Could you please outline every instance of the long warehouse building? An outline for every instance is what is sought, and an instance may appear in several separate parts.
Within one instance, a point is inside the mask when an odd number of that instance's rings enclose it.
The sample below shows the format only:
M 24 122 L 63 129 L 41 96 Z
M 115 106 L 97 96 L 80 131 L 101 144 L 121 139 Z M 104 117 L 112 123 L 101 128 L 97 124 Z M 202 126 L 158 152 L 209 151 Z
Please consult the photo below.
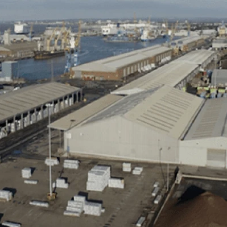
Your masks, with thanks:
M 173 56 L 173 51 L 172 47 L 166 47 L 169 45 L 157 45 L 150 47 L 110 57 L 100 60 L 73 67 L 74 77 L 86 80 L 124 80 L 128 76 L 135 73 L 143 71 L 148 71 L 167 62 L 171 60 Z M 201 36 L 194 36 L 180 39 L 177 46 L 184 52 L 190 51 L 200 46 L 204 43 L 204 38 Z
M 24 128 L 48 116 L 48 108 L 50 108 L 50 114 L 56 113 L 65 108 L 72 105 L 73 103 L 81 101 L 82 95 L 82 91 L 80 88 L 74 87 L 59 83 L 52 82 L 50 83 L 33 85 L 17 90 L 1 95 L 0 96 L 0 138 L 7 136 L 8 134 Z M 47 104 L 51 104 L 51 106 L 47 108 Z
M 61 119 L 52 123 L 49 127 L 59 130 L 64 131 L 64 150 L 76 155 L 100 157 L 128 160 L 136 160 L 152 162 L 187 163 L 182 157 L 181 144 L 198 115 L 205 104 L 205 100 L 193 95 L 186 93 L 180 89 L 182 82 L 196 73 L 201 67 L 205 67 L 212 61 L 215 56 L 215 52 L 199 50 L 188 54 L 128 84 L 114 92 Z

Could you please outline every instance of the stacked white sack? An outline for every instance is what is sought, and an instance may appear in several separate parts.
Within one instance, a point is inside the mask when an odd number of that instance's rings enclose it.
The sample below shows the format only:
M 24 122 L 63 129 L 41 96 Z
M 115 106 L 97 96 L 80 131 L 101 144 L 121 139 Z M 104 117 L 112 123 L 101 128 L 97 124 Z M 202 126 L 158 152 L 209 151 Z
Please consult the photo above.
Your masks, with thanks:
M 26 168 L 22 169 L 22 178 L 30 178 L 31 176 L 31 168 Z
M 135 175 L 140 175 L 142 173 L 143 169 L 143 167 L 136 167 L 134 168 L 132 173 Z
M 108 184 L 108 182 L 110 178 L 110 167 L 108 166 L 94 166 L 88 173 L 88 180 L 86 184 L 86 190 L 95 191 L 103 191 L 104 189 Z
M 50 158 L 46 158 L 45 160 L 45 164 L 49 166 L 49 165 L 54 166 L 54 165 L 58 165 L 59 163 L 58 159 L 56 157 L 52 157 Z
M 68 188 L 69 185 L 64 178 L 57 178 L 56 182 L 53 183 L 53 188 L 56 188 L 54 187 L 59 188 Z
M 83 212 L 85 203 L 86 197 L 78 195 L 76 195 L 75 197 L 74 195 L 74 200 L 72 200 L 68 201 L 67 207 L 66 208 L 66 212 L 65 210 L 64 215 L 73 216 L 77 216 L 78 218 L 81 214 Z
M 47 202 L 39 201 L 33 200 L 35 201 L 30 201 L 29 204 L 31 205 L 43 207 L 49 207 L 49 203 Z
M 24 183 L 29 184 L 37 184 L 38 182 L 38 180 L 24 180 Z
M 84 213 L 89 215 L 100 216 L 101 214 L 102 209 L 102 205 L 99 203 L 89 202 L 85 202 L 84 211 Z
M 4 200 L 8 201 L 12 200 L 13 195 L 12 192 L 5 190 L 0 190 L 0 200 Z
M 2 226 L 13 227 L 21 227 L 21 224 L 13 222 L 6 221 L 2 223 Z
M 122 168 L 123 166 L 123 171 L 126 172 L 131 172 L 131 163 L 123 163 Z
M 64 168 L 73 169 L 78 169 L 79 167 L 79 161 L 77 160 L 64 160 L 63 166 Z
M 110 178 L 108 183 L 108 187 L 113 188 L 117 188 L 124 189 L 124 179 L 118 178 Z

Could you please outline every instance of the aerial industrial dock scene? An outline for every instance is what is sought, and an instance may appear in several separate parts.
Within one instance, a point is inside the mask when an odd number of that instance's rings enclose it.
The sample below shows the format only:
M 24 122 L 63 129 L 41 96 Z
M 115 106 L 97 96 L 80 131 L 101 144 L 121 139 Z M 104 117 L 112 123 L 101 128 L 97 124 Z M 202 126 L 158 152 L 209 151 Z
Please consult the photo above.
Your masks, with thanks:
M 216 1 L 204 0 L 187 2 L 174 0 L 148 1 L 144 0 L 118 1 L 59 1 L 18 1 L 1 0 L 0 7 L 0 226 L 17 227 L 75 227 L 227 227 L 227 88 L 227 33 L 226 2 L 221 6 Z

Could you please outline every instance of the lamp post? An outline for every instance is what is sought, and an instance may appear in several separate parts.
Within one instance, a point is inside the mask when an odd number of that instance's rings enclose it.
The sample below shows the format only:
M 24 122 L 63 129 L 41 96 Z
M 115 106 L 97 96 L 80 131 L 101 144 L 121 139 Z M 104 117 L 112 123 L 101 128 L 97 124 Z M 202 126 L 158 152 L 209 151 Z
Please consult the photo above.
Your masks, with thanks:
M 46 105 L 47 109 L 48 107 L 48 125 L 49 125 L 48 130 L 48 134 L 49 150 L 49 160 L 51 160 L 51 135 L 50 120 L 50 107 L 51 107 L 54 105 L 49 103 L 47 104 Z M 49 189 L 50 193 L 49 191 L 50 199 L 52 196 L 52 181 L 51 166 L 51 162 L 49 165 Z

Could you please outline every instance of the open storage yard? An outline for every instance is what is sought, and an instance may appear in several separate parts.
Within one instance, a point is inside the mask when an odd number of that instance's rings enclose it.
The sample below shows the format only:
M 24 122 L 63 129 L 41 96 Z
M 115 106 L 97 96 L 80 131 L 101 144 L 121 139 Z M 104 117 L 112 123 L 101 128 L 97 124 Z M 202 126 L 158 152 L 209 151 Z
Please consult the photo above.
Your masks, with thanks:
M 60 160 L 60 164 L 52 167 L 52 178 L 54 182 L 59 176 L 67 178 L 69 185 L 69 189 L 55 189 L 58 195 L 56 200 L 50 203 L 48 208 L 29 205 L 30 200 L 47 201 L 46 195 L 49 189 L 49 168 L 44 162 L 44 160 L 26 159 L 19 157 L 12 160 L 9 159 L 0 164 L 0 172 L 5 174 L 0 174 L 0 189 L 10 189 L 14 194 L 13 200 L 6 202 L 0 202 L 0 216 L 1 222 L 6 221 L 21 223 L 23 227 L 38 227 L 65 226 L 69 227 L 74 226 L 114 227 L 125 226 L 134 226 L 138 219 L 143 214 L 144 210 L 158 208 L 153 203 L 154 197 L 150 196 L 156 181 L 160 182 L 160 190 L 164 187 L 163 191 L 165 191 L 163 176 L 166 177 L 166 173 L 162 174 L 162 170 L 160 164 L 146 164 L 132 163 L 132 168 L 138 166 L 143 168 L 141 175 L 134 175 L 130 173 L 122 171 L 122 162 L 110 161 L 102 161 L 86 159 L 80 159 L 81 163 L 79 169 L 63 169 L 63 159 Z M 86 191 L 86 183 L 88 176 L 88 171 L 92 169 L 96 164 L 101 165 L 107 165 L 111 166 L 111 177 L 119 177 L 124 178 L 125 185 L 125 189 L 112 188 L 106 187 L 103 192 Z M 64 216 L 63 213 L 66 209 L 67 201 L 77 194 L 87 194 L 87 200 L 101 202 L 105 212 L 99 217 L 92 216 L 83 214 L 79 217 L 72 217 Z M 38 180 L 38 185 L 25 184 L 20 171 L 26 167 L 30 167 L 35 171 L 29 180 Z M 173 173 L 174 167 L 170 167 L 170 173 Z M 166 171 L 166 166 L 162 165 L 163 171 Z

